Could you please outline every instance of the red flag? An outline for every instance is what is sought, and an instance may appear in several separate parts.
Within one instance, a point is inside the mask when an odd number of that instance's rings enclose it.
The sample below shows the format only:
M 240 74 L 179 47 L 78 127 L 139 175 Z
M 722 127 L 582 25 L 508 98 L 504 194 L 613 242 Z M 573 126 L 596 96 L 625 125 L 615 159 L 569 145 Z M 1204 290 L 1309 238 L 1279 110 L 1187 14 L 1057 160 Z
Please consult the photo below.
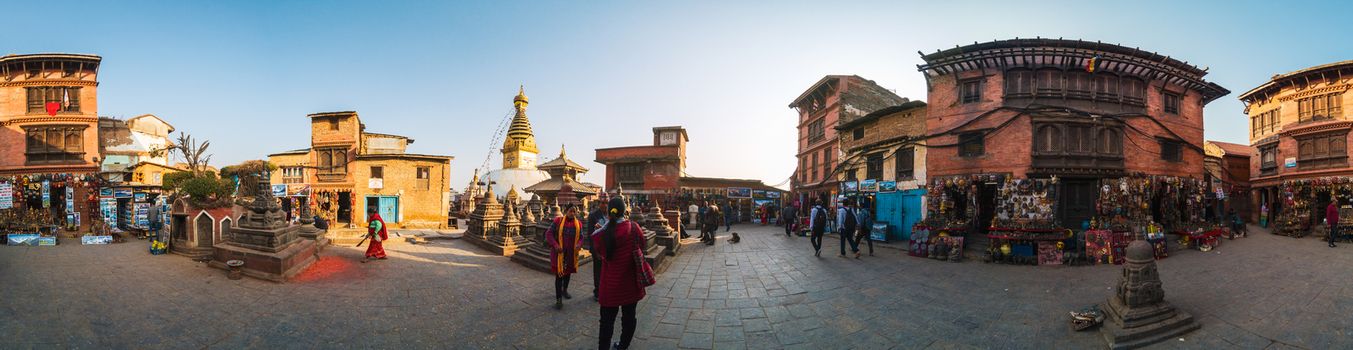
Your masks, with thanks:
M 61 104 L 58 102 L 47 102 L 45 105 L 45 110 L 49 115 L 54 117 L 61 108 Z

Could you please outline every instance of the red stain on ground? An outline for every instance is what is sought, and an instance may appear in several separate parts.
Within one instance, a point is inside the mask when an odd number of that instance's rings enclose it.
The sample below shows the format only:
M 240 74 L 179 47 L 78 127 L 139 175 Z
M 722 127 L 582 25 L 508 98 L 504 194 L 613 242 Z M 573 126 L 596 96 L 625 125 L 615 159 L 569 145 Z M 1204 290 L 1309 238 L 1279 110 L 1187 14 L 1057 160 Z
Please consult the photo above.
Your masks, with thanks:
M 294 282 L 310 282 L 330 280 L 337 280 L 356 279 L 361 277 L 365 274 L 358 266 L 357 262 L 342 257 L 334 256 L 322 256 L 306 270 L 295 276 L 292 280 Z

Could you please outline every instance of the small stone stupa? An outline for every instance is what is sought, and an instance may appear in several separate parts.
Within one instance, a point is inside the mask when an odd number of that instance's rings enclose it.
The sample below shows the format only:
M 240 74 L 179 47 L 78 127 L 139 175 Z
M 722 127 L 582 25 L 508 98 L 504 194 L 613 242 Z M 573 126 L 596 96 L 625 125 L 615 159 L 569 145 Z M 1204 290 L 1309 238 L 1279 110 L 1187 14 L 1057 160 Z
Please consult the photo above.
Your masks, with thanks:
M 468 228 L 462 238 L 489 251 L 504 256 L 511 256 L 518 250 L 528 246 L 532 243 L 523 238 L 519 233 L 520 222 L 513 212 L 504 211 L 504 205 L 499 203 L 494 196 L 491 186 L 488 186 L 482 201 L 468 219 Z M 504 227 L 505 223 L 514 227 Z M 515 207 L 510 210 L 515 211 Z
M 270 191 L 270 186 L 266 180 L 260 181 L 253 200 L 243 207 L 244 211 L 237 223 L 223 239 L 224 243 L 215 246 L 211 266 L 228 270 L 227 262 L 231 260 L 243 261 L 242 271 L 244 275 L 261 279 L 283 282 L 303 271 L 317 260 L 316 241 L 300 237 L 301 226 L 289 224 L 280 206 Z
M 1179 336 L 1200 328 L 1200 324 L 1189 314 L 1176 308 L 1164 300 L 1164 293 L 1154 258 L 1152 246 L 1142 239 L 1130 243 L 1126 250 L 1126 261 L 1117 285 L 1115 294 L 1101 307 L 1106 313 L 1107 319 L 1100 331 L 1111 349 L 1130 349 L 1142 347 Z

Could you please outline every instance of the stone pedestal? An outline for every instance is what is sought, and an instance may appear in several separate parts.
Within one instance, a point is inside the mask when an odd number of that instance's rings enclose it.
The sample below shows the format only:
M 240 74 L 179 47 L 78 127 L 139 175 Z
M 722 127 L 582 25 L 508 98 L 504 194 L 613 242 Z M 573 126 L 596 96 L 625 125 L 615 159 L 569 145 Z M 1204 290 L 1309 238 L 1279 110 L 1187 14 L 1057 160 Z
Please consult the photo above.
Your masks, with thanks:
M 504 212 L 504 206 L 495 200 L 491 188 L 486 193 L 483 201 L 470 216 L 467 230 L 464 235 L 463 239 L 495 254 L 506 256 L 512 256 L 519 250 L 527 247 L 532 243 L 520 235 L 519 230 L 520 222 L 513 215 L 510 221 L 515 223 L 516 227 L 505 227 L 508 212 Z
M 655 234 L 655 244 L 664 247 L 664 254 L 671 256 L 675 256 L 680 246 L 680 233 L 669 225 L 669 222 L 661 207 L 655 204 L 651 209 L 645 220 L 644 227 Z
M 244 275 L 265 280 L 283 282 L 303 271 L 317 260 L 317 242 L 300 237 L 301 226 L 291 225 L 285 220 L 285 216 L 269 191 L 258 191 L 255 200 L 246 205 L 244 213 L 239 219 L 238 224 L 234 227 L 222 238 L 224 243 L 216 246 L 210 266 L 228 270 L 227 262 L 231 260 L 243 261 L 242 271 Z
M 1126 250 L 1126 262 L 1116 287 L 1116 293 L 1100 308 L 1106 312 L 1106 321 L 1101 328 L 1101 333 L 1111 349 L 1130 349 L 1137 348 L 1174 338 L 1197 329 L 1201 326 L 1191 315 L 1176 308 L 1164 300 L 1164 293 L 1154 259 L 1153 248 L 1145 241 L 1139 240 L 1131 243 Z

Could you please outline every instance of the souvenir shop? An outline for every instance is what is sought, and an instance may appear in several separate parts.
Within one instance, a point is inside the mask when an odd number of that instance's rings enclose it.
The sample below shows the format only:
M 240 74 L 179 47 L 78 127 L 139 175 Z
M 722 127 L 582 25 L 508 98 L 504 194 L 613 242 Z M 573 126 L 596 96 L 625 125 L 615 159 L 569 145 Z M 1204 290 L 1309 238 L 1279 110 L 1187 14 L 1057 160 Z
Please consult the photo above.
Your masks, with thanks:
M 98 207 L 99 213 L 109 228 L 124 232 L 130 232 L 139 237 L 145 237 L 149 230 L 149 215 L 150 207 L 156 204 L 162 194 L 161 186 L 147 185 L 115 185 L 108 187 L 101 188 L 98 193 Z
M 1338 201 L 1341 231 L 1347 236 L 1353 229 L 1353 196 L 1353 178 L 1340 176 L 1305 179 L 1287 180 L 1276 186 L 1277 192 L 1276 198 L 1266 204 L 1272 216 L 1268 220 L 1274 234 L 1296 237 L 1303 237 L 1309 234 L 1324 238 L 1328 233 L 1328 227 L 1324 223 L 1327 206 L 1333 201 Z
M 341 224 L 346 226 L 352 224 L 352 209 L 355 205 L 355 198 L 350 190 L 346 189 L 323 189 L 311 191 L 310 199 L 315 204 L 316 214 L 322 217 L 328 222 Z
M 294 222 L 299 220 L 302 208 L 310 202 L 311 191 L 308 184 L 272 184 L 273 197 L 280 202 L 279 203 L 288 221 Z
M 88 231 L 91 224 L 99 220 L 97 211 L 95 195 L 101 186 L 102 181 L 93 175 L 63 174 L 30 174 L 32 175 L 0 176 L 0 233 L 6 236 L 4 242 L 11 243 L 8 235 L 27 235 L 35 238 L 29 242 L 40 244 L 56 244 L 55 236 L 63 234 L 75 236 Z
M 977 174 L 932 179 L 928 187 L 927 218 L 914 227 L 910 246 L 912 255 L 951 260 L 962 258 L 962 247 L 982 253 L 984 261 L 997 263 L 1051 265 L 1079 263 L 1120 263 L 1127 243 L 1136 239 L 1146 239 L 1158 247 L 1158 258 L 1166 257 L 1165 233 L 1177 234 L 1183 246 L 1210 249 L 1218 244 L 1216 238 L 1224 234 L 1216 224 L 1209 224 L 1202 213 L 1208 211 L 1207 183 L 1198 179 L 1161 176 L 1131 175 L 1119 178 L 1089 179 L 1061 179 L 1055 176 L 1047 178 L 1016 179 L 1004 174 Z

